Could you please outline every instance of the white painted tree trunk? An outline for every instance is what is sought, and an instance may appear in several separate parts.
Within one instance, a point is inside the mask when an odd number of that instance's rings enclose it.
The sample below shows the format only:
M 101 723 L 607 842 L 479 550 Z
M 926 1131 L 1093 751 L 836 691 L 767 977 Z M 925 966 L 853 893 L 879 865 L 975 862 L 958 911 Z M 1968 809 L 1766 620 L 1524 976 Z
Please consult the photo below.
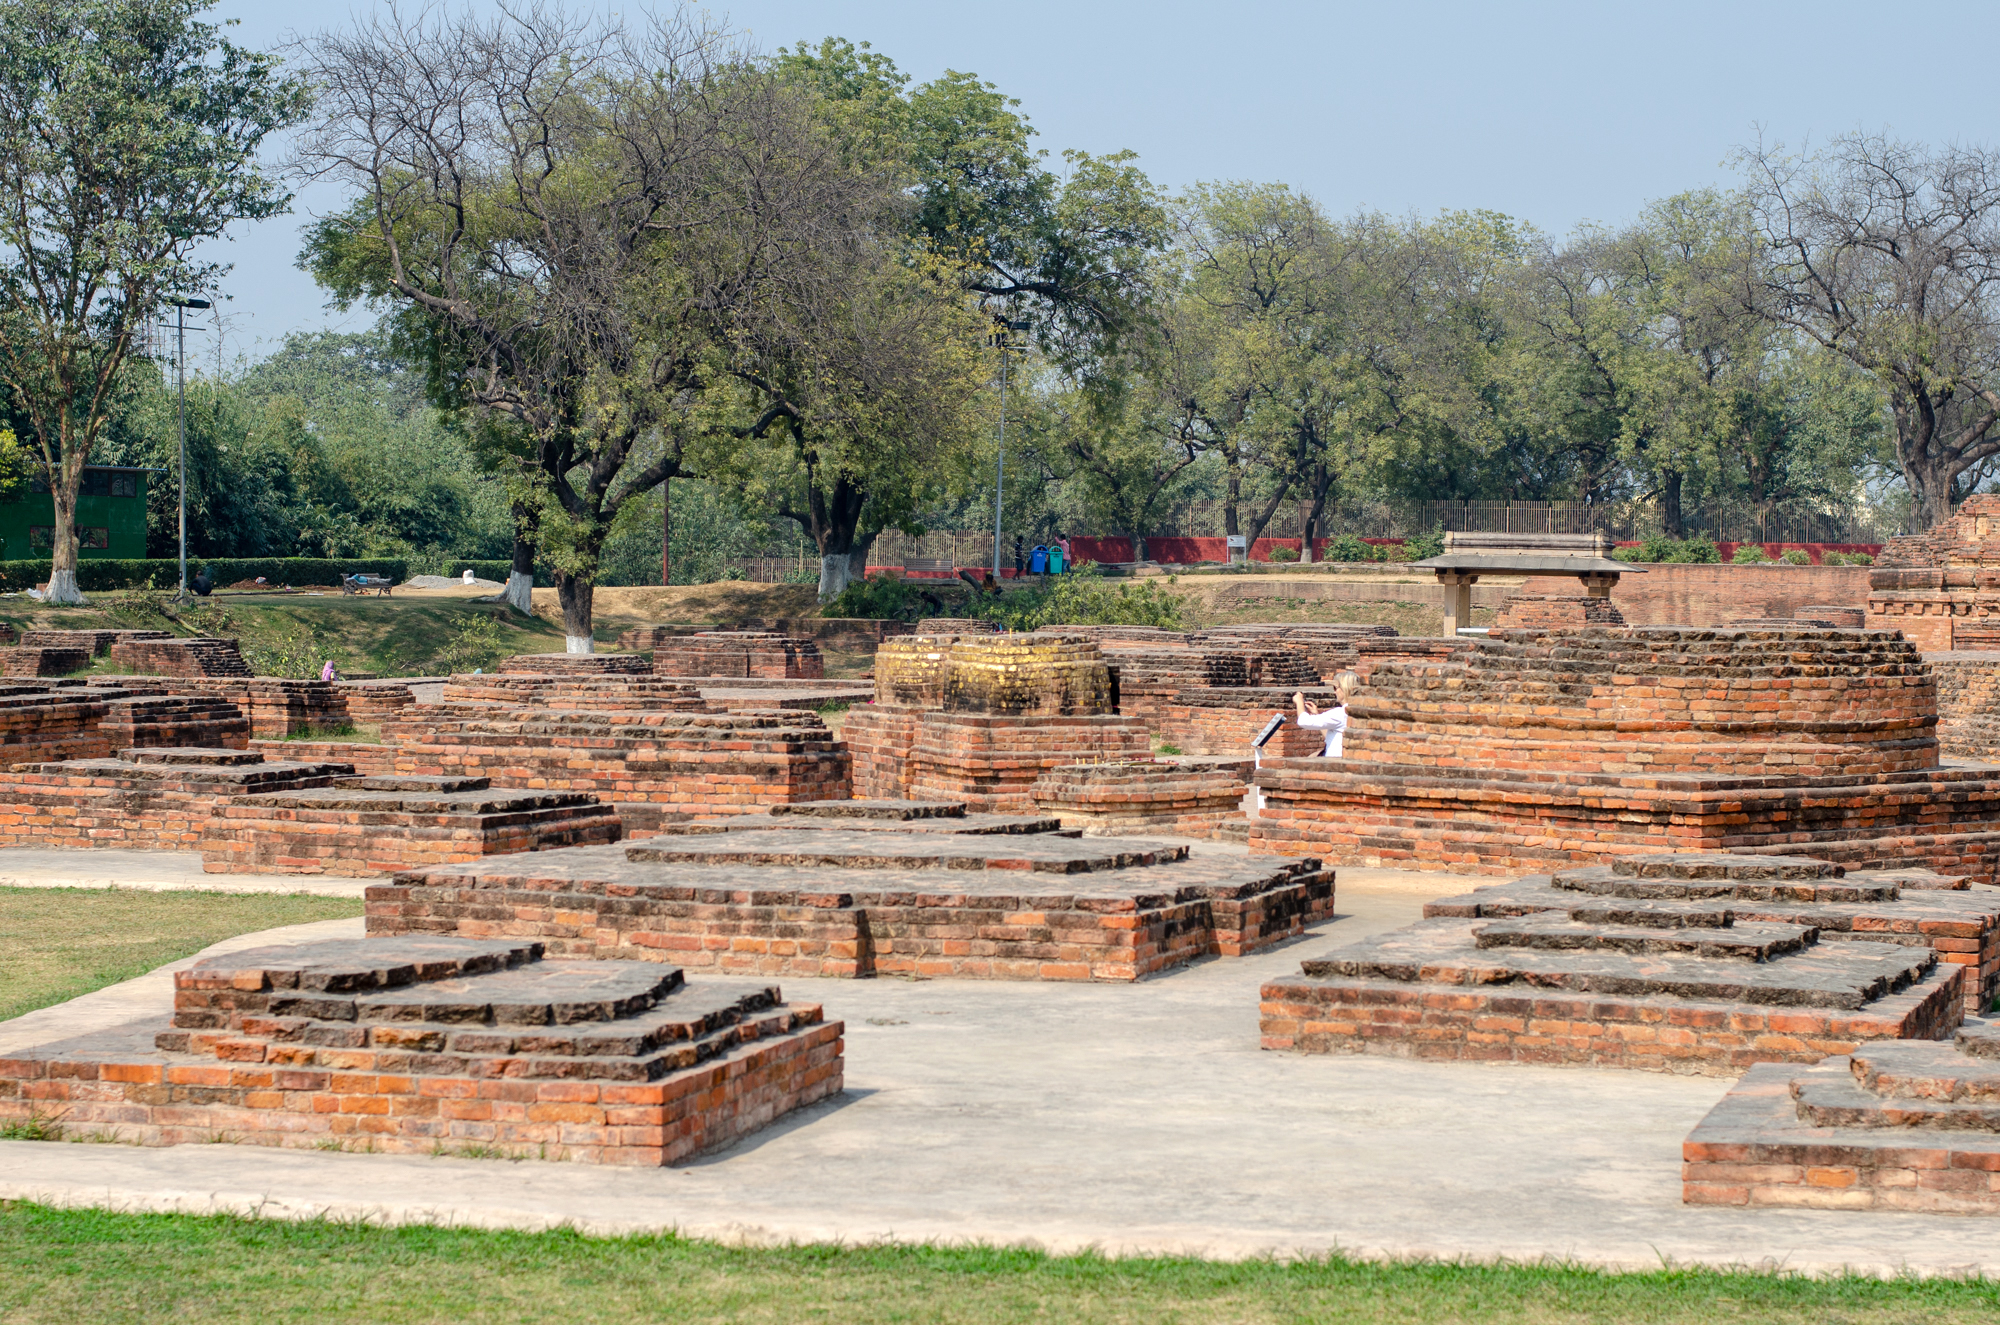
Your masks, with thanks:
M 511 572 L 500 599 L 525 615 L 533 616 L 533 606 L 531 593 L 534 581 L 532 573 Z
M 842 592 L 852 580 L 852 559 L 849 553 L 822 556 L 818 596 L 819 601 L 824 603 Z
M 566 635 L 566 652 L 570 654 L 590 654 L 594 652 L 594 642 L 591 636 Z
M 66 604 L 84 604 L 86 600 L 78 587 L 75 569 L 52 570 L 45 601 Z

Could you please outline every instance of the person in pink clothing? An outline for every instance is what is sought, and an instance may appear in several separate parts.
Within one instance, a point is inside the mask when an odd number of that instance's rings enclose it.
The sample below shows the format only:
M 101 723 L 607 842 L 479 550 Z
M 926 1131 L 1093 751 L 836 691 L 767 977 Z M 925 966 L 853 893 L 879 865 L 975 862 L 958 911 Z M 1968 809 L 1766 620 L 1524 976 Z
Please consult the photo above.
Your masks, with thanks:
M 1295 693 L 1296 725 L 1302 728 L 1324 731 L 1325 744 L 1322 757 L 1342 758 L 1345 732 L 1348 724 L 1347 705 L 1352 693 L 1359 685 L 1359 677 L 1351 671 L 1343 671 L 1335 675 L 1336 704 L 1323 710 L 1299 692 Z

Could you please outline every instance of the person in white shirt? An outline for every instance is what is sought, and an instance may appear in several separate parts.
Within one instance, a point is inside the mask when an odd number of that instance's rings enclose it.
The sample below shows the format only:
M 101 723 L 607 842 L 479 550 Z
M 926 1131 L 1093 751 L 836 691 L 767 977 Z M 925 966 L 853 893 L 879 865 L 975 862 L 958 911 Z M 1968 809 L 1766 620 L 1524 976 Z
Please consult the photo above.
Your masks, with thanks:
M 1296 725 L 1302 728 L 1320 730 L 1325 733 L 1324 758 L 1342 758 L 1345 732 L 1348 724 L 1347 703 L 1360 682 L 1358 676 L 1350 671 L 1343 671 L 1335 675 L 1336 704 L 1323 710 L 1299 692 L 1295 693 Z

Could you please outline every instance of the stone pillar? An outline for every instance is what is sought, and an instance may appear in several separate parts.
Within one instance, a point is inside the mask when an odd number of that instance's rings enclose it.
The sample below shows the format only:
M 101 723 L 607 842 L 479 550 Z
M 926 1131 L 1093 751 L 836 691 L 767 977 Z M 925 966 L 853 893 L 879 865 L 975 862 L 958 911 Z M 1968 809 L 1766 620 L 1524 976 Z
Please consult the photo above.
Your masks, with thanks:
M 1443 591 L 1444 615 L 1443 635 L 1447 638 L 1455 637 L 1458 627 L 1471 625 L 1472 615 L 1472 587 L 1479 578 L 1477 573 L 1460 571 L 1440 570 L 1436 572 L 1438 581 Z
M 1578 575 L 1587 597 L 1607 600 L 1620 577 L 1614 572 L 1592 572 Z

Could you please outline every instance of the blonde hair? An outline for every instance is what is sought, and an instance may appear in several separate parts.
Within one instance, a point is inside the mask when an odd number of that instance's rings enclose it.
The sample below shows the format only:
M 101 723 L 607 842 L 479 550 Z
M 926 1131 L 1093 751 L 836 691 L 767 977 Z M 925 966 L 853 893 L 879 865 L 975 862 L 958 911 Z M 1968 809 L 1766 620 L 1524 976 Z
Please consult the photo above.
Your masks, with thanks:
M 1361 683 L 1361 679 L 1354 671 L 1344 670 L 1337 673 L 1333 678 L 1333 683 L 1339 703 L 1344 707 L 1353 693 Z

